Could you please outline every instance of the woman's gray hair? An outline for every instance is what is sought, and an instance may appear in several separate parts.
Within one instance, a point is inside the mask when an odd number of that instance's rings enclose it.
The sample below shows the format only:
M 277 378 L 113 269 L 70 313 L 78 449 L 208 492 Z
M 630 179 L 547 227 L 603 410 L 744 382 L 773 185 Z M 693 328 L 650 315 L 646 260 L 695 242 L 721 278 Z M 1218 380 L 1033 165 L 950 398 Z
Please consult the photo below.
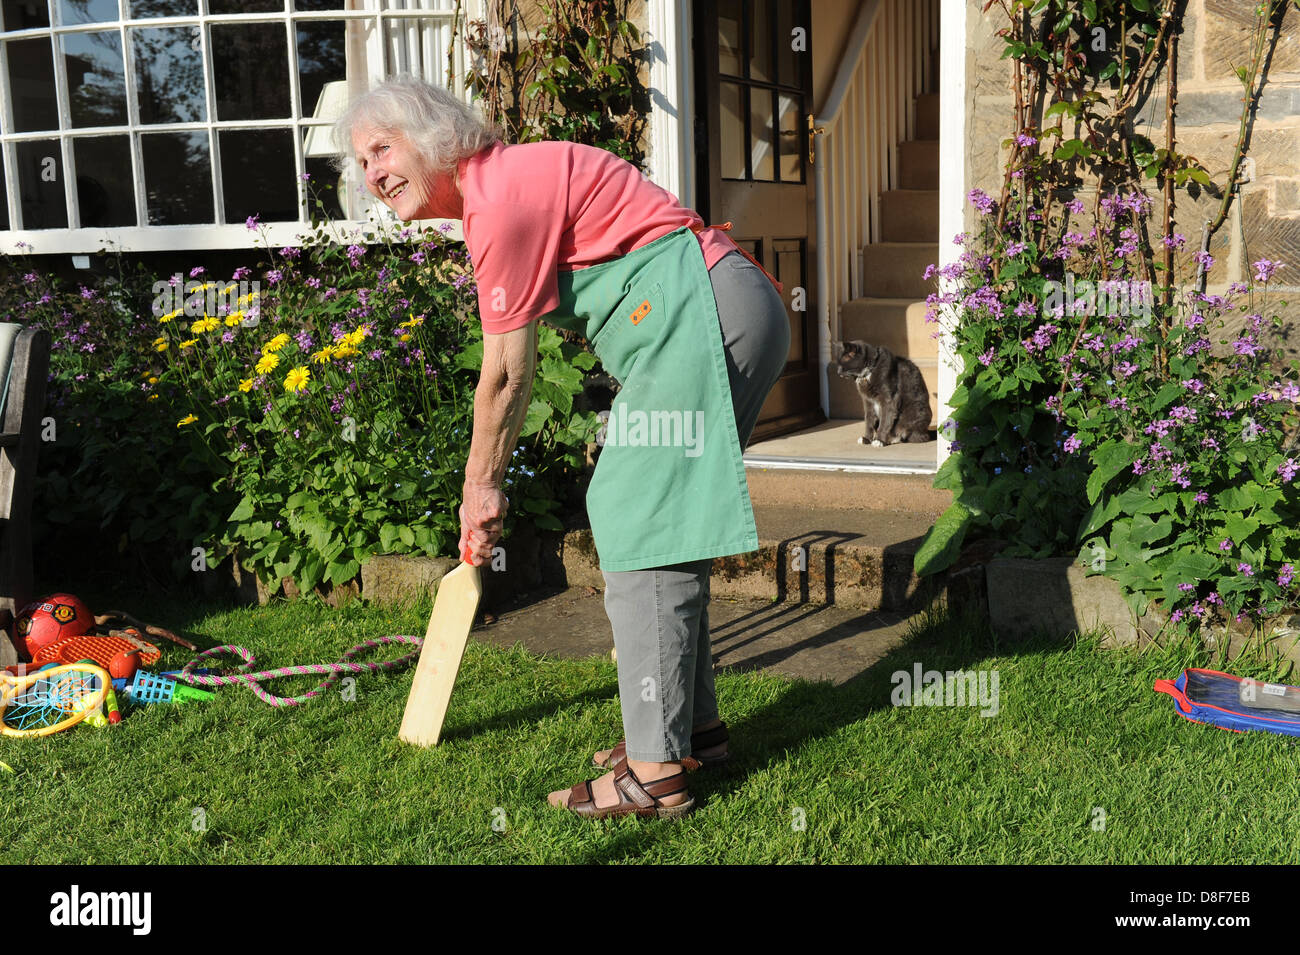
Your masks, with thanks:
M 460 161 L 503 139 L 500 128 L 484 118 L 478 107 L 466 103 L 447 90 L 410 75 L 401 75 L 389 79 L 351 101 L 332 127 L 332 138 L 337 154 L 333 161 L 339 172 L 343 171 L 356 159 L 351 135 L 358 128 L 370 127 L 399 132 L 407 138 L 435 172 L 446 173 L 453 171 Z

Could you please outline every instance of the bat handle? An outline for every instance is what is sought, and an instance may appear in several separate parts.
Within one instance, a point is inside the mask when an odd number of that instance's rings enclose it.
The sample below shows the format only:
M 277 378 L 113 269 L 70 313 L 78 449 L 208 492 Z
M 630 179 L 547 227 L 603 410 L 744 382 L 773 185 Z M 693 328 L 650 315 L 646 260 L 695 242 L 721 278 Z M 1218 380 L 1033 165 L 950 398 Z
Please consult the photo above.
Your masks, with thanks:
M 463 562 L 473 565 L 472 554 L 468 545 L 462 548 L 460 557 Z M 472 532 L 470 532 L 468 536 L 472 542 Z

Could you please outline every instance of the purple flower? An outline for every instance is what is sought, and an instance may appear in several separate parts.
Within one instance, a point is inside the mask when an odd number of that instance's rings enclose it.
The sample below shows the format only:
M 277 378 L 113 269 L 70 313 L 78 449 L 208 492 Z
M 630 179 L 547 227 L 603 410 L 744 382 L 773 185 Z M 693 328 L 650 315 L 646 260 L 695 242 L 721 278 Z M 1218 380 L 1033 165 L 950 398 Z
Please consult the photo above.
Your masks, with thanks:
M 1284 267 L 1282 263 L 1263 258 L 1251 264 L 1255 271 L 1254 277 L 1256 281 L 1267 283 L 1278 268 Z
M 226 344 L 231 343 L 235 337 L 235 333 L 233 329 L 229 329 L 223 333 L 221 337 L 221 341 Z
M 1071 436 L 1065 440 L 1063 447 L 1066 453 L 1072 454 L 1078 451 L 1081 446 L 1081 442 L 1077 436 Z
M 301 254 L 301 250 L 295 247 L 284 247 L 279 250 L 279 254 L 283 257 L 293 259 L 298 258 Z
M 248 217 L 246 220 L 246 228 L 251 231 L 256 231 L 259 226 L 259 222 L 260 214 L 256 214 Z
M 1138 370 L 1138 366 L 1127 361 L 1122 361 L 1116 365 L 1116 372 L 1125 378 L 1129 377 Z
M 991 213 L 995 207 L 996 203 L 992 198 L 976 187 L 968 193 L 968 199 L 972 205 L 976 207 L 982 215 L 987 215 Z
M 1228 539 L 1223 539 L 1218 546 L 1220 550 L 1226 552 L 1231 550 L 1232 546 L 1232 542 Z
M 362 246 L 354 244 L 348 247 L 346 253 L 352 267 L 356 268 L 361 257 L 365 255 L 366 249 Z
M 418 251 L 409 256 L 409 260 L 418 264 L 423 264 L 425 261 L 425 253 L 421 251 Z
M 313 276 L 314 277 L 308 277 L 305 281 L 308 286 L 314 289 L 319 289 L 322 283 L 320 279 Z
M 232 275 L 232 279 L 236 281 L 244 279 L 251 274 L 251 269 L 247 267 L 238 267 Z
M 1178 584 L 1178 589 L 1183 592 L 1191 592 L 1195 590 L 1195 585 L 1187 582 L 1182 582 Z
M 1034 137 L 1024 133 L 1016 135 L 1015 144 L 1019 147 L 1031 147 L 1037 144 L 1038 140 Z
M 1035 305 L 1031 302 L 1026 300 L 1018 304 L 1014 310 L 1014 314 L 1021 318 L 1032 316 L 1035 311 Z
M 1238 571 L 1246 576 L 1253 576 L 1253 568 L 1249 563 L 1239 562 L 1237 569 Z
M 1208 499 L 1207 493 L 1203 491 L 1198 491 L 1194 498 L 1194 503 L 1201 504 L 1207 503 Z
M 1290 562 L 1281 566 L 1277 582 L 1281 586 L 1286 587 L 1290 585 L 1294 576 L 1294 569 Z
M 267 272 L 266 276 L 269 284 L 273 285 L 279 283 L 283 277 L 282 271 L 278 269 L 273 269 Z
M 1235 354 L 1245 356 L 1254 356 L 1257 352 L 1257 347 L 1256 342 L 1249 336 L 1237 339 L 1233 343 Z
M 1181 382 L 1184 387 L 1195 394 L 1200 394 L 1204 388 L 1204 384 L 1198 379 L 1188 379 Z
M 1167 235 L 1161 238 L 1165 247 L 1169 249 L 1182 249 L 1186 242 L 1186 238 L 1183 234 L 1174 232 L 1172 235 Z
M 1194 254 L 1193 259 L 1203 270 L 1208 271 L 1213 265 L 1215 260 L 1207 251 L 1198 251 Z
M 986 367 L 990 365 L 995 356 L 995 349 L 991 346 L 987 351 L 979 356 L 978 357 L 979 362 Z
M 1293 458 L 1288 458 L 1285 462 L 1278 466 L 1277 471 L 1282 477 L 1284 483 L 1289 483 L 1300 469 L 1300 465 L 1296 464 Z
M 1068 203 L 1068 207 L 1071 213 L 1076 215 L 1081 214 L 1086 210 L 1083 202 L 1077 198 L 1072 200 Z
M 1190 481 L 1186 476 L 1187 465 L 1183 463 L 1175 464 L 1171 469 L 1170 478 L 1172 482 L 1178 484 L 1185 489 L 1190 487 Z
M 189 274 L 191 278 L 197 278 L 205 272 L 204 267 L 200 266 L 196 266 L 190 270 Z
M 444 222 L 438 227 L 440 232 L 446 233 L 451 231 L 453 227 L 448 223 Z
M 1172 613 L 1170 618 L 1172 622 L 1176 623 L 1180 621 L 1184 615 L 1184 612 L 1181 608 L 1176 610 Z
M 1027 246 L 1024 242 L 1016 241 L 1008 244 L 1005 250 L 1005 254 L 1009 257 L 1014 257 L 1024 251 Z

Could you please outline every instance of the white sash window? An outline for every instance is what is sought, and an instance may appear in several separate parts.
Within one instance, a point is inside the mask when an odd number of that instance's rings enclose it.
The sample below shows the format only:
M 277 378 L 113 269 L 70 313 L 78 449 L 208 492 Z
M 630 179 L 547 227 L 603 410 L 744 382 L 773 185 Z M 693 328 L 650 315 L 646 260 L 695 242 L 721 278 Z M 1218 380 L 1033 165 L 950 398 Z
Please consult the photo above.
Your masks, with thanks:
M 483 17 L 482 0 L 250 0 L 0 0 L 0 252 L 15 252 L 23 242 L 37 253 L 252 247 L 257 239 L 245 221 L 256 214 L 273 242 L 287 244 L 310 223 L 312 190 L 321 196 L 330 218 L 363 221 L 374 207 L 349 176 L 341 182 L 330 166 L 329 124 L 350 96 L 387 75 L 408 71 L 445 85 L 450 67 L 459 93 L 467 57 L 459 36 L 452 47 L 453 21 Z

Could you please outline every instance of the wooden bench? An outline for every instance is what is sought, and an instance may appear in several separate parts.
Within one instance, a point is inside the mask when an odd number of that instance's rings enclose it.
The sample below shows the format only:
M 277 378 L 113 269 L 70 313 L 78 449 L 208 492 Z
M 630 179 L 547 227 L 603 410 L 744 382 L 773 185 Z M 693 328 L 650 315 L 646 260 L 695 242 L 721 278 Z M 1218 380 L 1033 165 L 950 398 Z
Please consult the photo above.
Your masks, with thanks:
M 0 367 L 0 389 L 8 375 L 8 392 L 0 392 L 3 413 L 0 417 L 0 629 L 0 667 L 15 661 L 3 659 L 13 652 L 2 632 L 9 629 L 14 615 L 34 599 L 33 548 L 31 529 L 31 518 L 51 344 L 50 334 L 44 328 L 28 327 L 19 332 L 14 342 L 8 369 Z

